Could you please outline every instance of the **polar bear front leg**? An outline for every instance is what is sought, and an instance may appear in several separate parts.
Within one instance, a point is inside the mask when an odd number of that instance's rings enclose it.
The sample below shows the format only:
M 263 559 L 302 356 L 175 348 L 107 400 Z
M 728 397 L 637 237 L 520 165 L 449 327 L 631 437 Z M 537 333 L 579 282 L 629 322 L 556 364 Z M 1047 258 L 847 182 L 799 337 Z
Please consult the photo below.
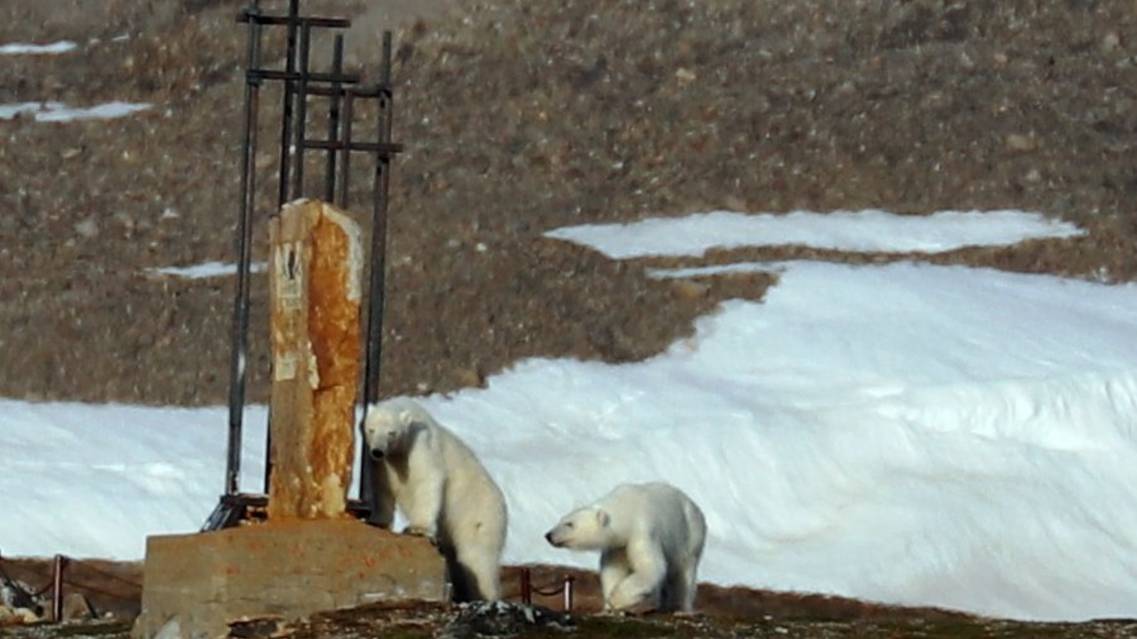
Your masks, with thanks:
M 438 525 L 443 501 L 444 481 L 443 477 L 433 475 L 421 479 L 416 485 L 411 488 L 406 513 L 408 525 L 404 530 L 404 534 L 424 536 L 436 543 L 438 535 Z
M 602 589 L 604 610 L 613 610 L 612 597 L 616 588 L 631 573 L 631 568 L 628 563 L 626 553 L 623 548 L 604 551 L 601 555 L 599 573 Z
M 660 586 L 667 573 L 666 560 L 662 552 L 654 542 L 648 541 L 630 543 L 626 551 L 632 573 L 617 585 L 610 599 L 611 607 L 617 610 L 627 609 L 645 603 L 657 607 Z

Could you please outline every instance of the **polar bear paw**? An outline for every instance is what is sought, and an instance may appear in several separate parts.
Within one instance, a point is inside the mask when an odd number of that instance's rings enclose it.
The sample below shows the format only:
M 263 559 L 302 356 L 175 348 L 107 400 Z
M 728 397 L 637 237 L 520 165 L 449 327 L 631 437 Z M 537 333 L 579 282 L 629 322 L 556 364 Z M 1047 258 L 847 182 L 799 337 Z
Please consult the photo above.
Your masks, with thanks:
M 433 529 L 421 526 L 409 525 L 402 532 L 402 534 L 407 535 L 422 537 L 426 538 L 433 545 L 437 546 L 438 542 L 436 534 Z

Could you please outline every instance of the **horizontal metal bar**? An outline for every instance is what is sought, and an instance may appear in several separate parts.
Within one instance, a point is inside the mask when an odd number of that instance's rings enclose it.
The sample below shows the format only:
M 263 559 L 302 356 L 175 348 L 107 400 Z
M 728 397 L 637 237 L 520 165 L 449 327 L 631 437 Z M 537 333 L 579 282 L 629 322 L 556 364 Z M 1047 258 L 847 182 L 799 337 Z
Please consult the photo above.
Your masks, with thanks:
M 247 10 L 242 10 L 237 17 L 237 22 L 243 23 L 252 21 L 264 25 L 288 25 L 292 20 L 289 16 L 282 16 L 254 14 Z M 306 23 L 313 27 L 340 28 L 347 28 L 351 26 L 351 20 L 342 18 L 306 17 L 296 18 L 296 23 L 301 24 Z
M 338 89 L 334 87 L 316 86 L 307 88 L 308 95 L 328 96 L 339 95 L 343 95 L 350 92 L 357 98 L 369 98 L 388 97 L 392 95 L 391 87 L 379 86 L 355 87 L 342 87 Z
M 390 143 L 358 142 L 352 141 L 348 149 L 352 151 L 371 152 L 385 154 L 394 154 L 404 151 L 404 146 L 399 143 Z M 310 149 L 341 150 L 345 147 L 343 142 L 336 140 L 332 141 L 326 140 L 303 140 L 303 147 Z
M 299 72 L 294 72 L 266 69 L 248 69 L 245 76 L 250 79 L 291 80 L 298 81 L 303 77 Z M 359 74 L 351 73 L 338 74 L 317 72 L 307 74 L 306 80 L 310 82 L 328 82 L 333 83 L 356 84 L 361 80 Z M 310 88 L 308 93 L 313 93 Z

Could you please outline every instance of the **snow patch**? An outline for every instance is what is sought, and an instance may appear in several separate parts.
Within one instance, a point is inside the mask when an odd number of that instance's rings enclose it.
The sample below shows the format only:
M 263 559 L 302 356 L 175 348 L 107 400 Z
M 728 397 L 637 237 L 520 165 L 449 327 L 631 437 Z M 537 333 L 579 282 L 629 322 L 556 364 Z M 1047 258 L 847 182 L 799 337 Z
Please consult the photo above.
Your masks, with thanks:
M 1035 238 L 1060 238 L 1081 235 L 1085 232 L 1072 224 L 1045 218 L 1042 214 L 1013 210 L 975 211 L 943 211 L 927 216 L 901 215 L 879 210 L 820 212 L 797 211 L 785 214 L 760 213 L 756 214 L 717 211 L 674 218 L 652 218 L 629 224 L 587 225 L 558 228 L 548 232 L 544 236 L 588 246 L 614 259 L 624 259 L 648 256 L 700 256 L 712 248 L 726 249 L 751 246 L 803 245 L 814 248 L 856 252 L 904 252 L 937 253 L 972 246 L 1001 246 Z
M 197 279 L 234 276 L 237 274 L 237 263 L 225 263 L 217 261 L 211 261 L 188 266 L 173 266 L 148 269 L 150 273 L 157 275 L 172 276 L 188 279 Z M 267 266 L 265 262 L 252 262 L 250 266 L 250 273 L 260 273 L 265 271 Z
M 0 45 L 0 55 L 43 55 L 67 53 L 73 50 L 77 47 L 77 43 L 70 41 L 65 40 L 47 44 L 12 43 Z
M 73 108 L 59 102 L 29 102 L 9 104 L 0 104 L 0 120 L 13 118 L 21 114 L 27 113 L 34 114 L 35 122 L 68 122 L 82 120 L 96 120 L 120 118 L 152 107 L 147 103 L 138 103 L 114 102 L 83 108 Z

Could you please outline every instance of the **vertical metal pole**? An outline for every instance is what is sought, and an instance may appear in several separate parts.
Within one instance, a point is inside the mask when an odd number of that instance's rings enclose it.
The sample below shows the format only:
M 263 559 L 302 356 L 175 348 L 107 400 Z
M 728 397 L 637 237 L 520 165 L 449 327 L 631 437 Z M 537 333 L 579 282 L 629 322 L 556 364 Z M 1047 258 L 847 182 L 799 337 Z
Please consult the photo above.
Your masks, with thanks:
M 288 77 L 284 81 L 282 115 L 280 169 L 277 210 L 281 208 L 286 200 L 290 182 L 290 155 L 292 151 L 292 115 L 294 94 L 292 78 Z M 299 0 L 290 0 L 288 16 L 286 48 L 286 71 L 290 76 L 295 73 L 296 41 L 296 33 L 299 22 Z M 272 468 L 272 413 L 270 404 L 268 412 L 268 422 L 266 430 L 265 457 L 263 485 L 265 494 L 269 493 Z
M 290 181 L 290 159 L 292 143 L 291 136 L 292 132 L 293 80 L 287 77 L 284 81 L 282 116 L 281 151 L 278 203 L 278 209 L 283 205 L 287 198 Z M 288 16 L 286 52 L 286 72 L 291 75 L 295 72 L 296 35 L 299 11 L 299 0 L 290 0 Z
M 522 603 L 528 605 L 532 605 L 531 573 L 529 567 L 523 567 L 521 571 L 521 595 Z
M 56 554 L 53 559 L 52 574 L 52 621 L 58 623 L 62 621 L 63 601 L 63 573 L 65 566 L 67 560 L 60 554 Z
M 259 68 L 260 26 L 256 19 L 259 15 L 259 7 L 255 0 L 250 9 L 245 94 L 244 98 L 243 151 L 241 162 L 241 200 L 237 233 L 238 268 L 232 325 L 229 398 L 229 433 L 225 491 L 228 496 L 238 493 L 246 380 L 246 366 L 249 301 L 248 281 L 251 255 L 252 213 L 255 206 L 255 162 L 257 135 L 257 116 L 259 92 L 259 79 L 254 78 L 250 72 Z
M 374 205 L 371 250 L 371 263 L 367 335 L 367 349 L 365 365 L 365 403 L 370 404 L 377 400 L 380 366 L 384 296 L 386 232 L 389 176 L 389 156 L 383 152 L 376 152 L 373 201 Z M 381 145 L 391 140 L 391 96 L 390 88 L 391 44 L 391 31 L 384 31 L 382 45 L 382 58 L 378 120 L 378 141 Z
M 338 191 L 335 201 L 336 205 L 346 210 L 348 206 L 348 195 L 350 178 L 351 151 L 353 115 L 354 94 L 350 88 L 345 93 L 344 100 L 340 141 L 342 145 L 340 152 L 341 154 Z
M 564 579 L 563 593 L 564 595 L 563 600 L 564 612 L 571 612 L 573 607 L 573 601 L 574 595 L 573 591 L 574 587 L 574 577 L 566 575 Z
M 365 349 L 364 397 L 362 415 L 366 419 L 368 407 L 377 400 L 379 393 L 385 270 L 386 233 L 389 177 L 389 155 L 383 151 L 377 151 L 376 156 L 373 199 L 374 207 L 372 223 L 368 313 Z M 391 61 L 391 31 L 384 31 L 382 43 L 382 58 L 378 105 L 378 143 L 390 143 L 392 122 Z M 361 449 L 361 500 L 371 505 L 373 500 L 370 460 Z
M 295 133 L 293 142 L 295 149 L 294 164 L 290 199 L 295 199 L 303 197 L 304 173 L 304 154 L 306 138 L 307 103 L 309 74 L 311 25 L 306 19 L 301 25 L 300 48 L 298 71 L 300 76 L 296 90 L 296 114 Z
M 338 140 L 339 130 L 340 108 L 342 86 L 338 81 L 332 84 L 333 94 L 330 101 L 329 123 L 327 140 L 332 141 Z M 324 199 L 328 202 L 334 202 L 335 198 L 337 156 L 335 149 L 329 149 L 326 160 L 325 189 Z M 343 48 L 344 40 L 342 34 L 336 34 L 334 41 L 334 47 L 332 69 L 332 73 L 337 76 L 342 74 L 343 58 Z

